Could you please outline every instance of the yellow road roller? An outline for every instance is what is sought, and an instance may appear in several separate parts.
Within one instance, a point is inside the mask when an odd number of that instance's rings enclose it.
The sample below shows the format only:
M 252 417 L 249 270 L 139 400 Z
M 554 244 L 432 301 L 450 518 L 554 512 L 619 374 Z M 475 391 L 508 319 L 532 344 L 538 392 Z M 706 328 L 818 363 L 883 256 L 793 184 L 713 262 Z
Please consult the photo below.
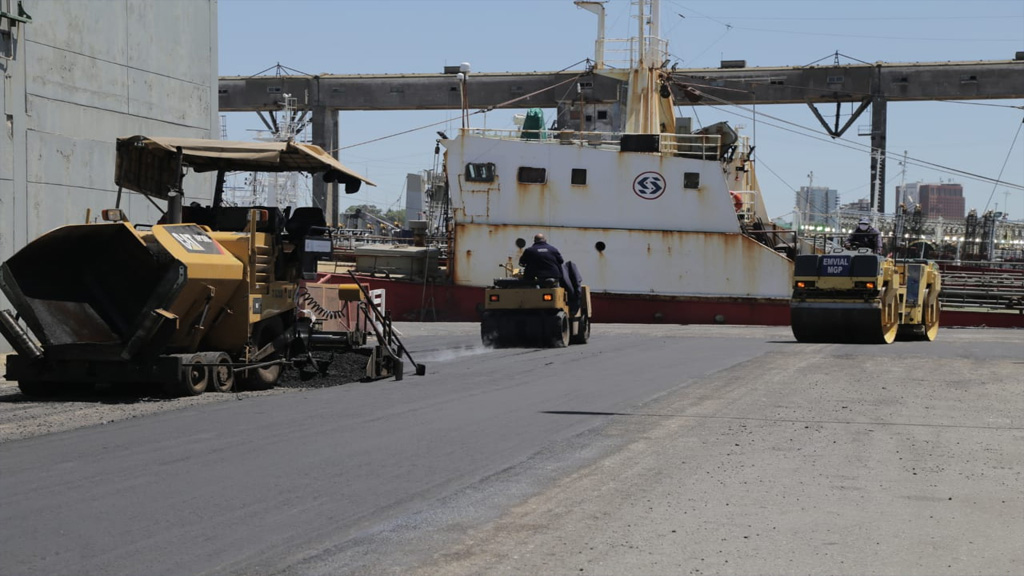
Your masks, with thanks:
M 490 347 L 565 347 L 571 344 L 586 344 L 590 336 L 591 316 L 591 305 L 589 287 L 582 284 L 580 276 L 573 262 L 566 262 L 562 282 L 531 281 L 516 277 L 494 279 L 494 285 L 486 289 L 481 325 L 481 337 L 484 345 Z
M 838 250 L 828 254 L 797 255 L 794 265 L 794 284 L 790 308 L 792 332 L 799 342 L 888 344 L 898 338 L 902 340 L 935 340 L 939 327 L 941 282 L 937 263 L 925 260 L 896 260 L 878 255 L 867 249 L 854 251 Z

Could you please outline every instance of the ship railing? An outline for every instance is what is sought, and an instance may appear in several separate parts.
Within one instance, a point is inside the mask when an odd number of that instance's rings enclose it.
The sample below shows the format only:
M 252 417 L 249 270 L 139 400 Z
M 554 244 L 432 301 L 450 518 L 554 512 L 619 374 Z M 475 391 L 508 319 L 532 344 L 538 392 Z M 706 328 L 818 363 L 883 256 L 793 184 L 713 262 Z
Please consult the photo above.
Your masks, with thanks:
M 756 197 L 757 193 L 753 191 L 729 191 L 738 197 L 739 203 L 736 209 L 739 219 L 745 222 L 752 221 L 755 215 Z
M 605 132 L 583 132 L 567 130 L 556 131 L 542 130 L 537 131 L 529 130 L 519 130 L 476 128 L 468 128 L 463 130 L 463 134 L 493 139 L 538 142 L 585 145 L 618 150 L 620 143 L 621 134 Z
M 349 235 L 343 234 L 336 234 L 333 238 L 333 245 L 335 252 L 350 252 L 360 247 L 374 245 L 410 245 L 414 242 L 412 237 L 406 238 L 401 237 L 384 235 L 364 234 Z
M 797 235 L 796 231 L 783 229 L 771 228 L 755 228 L 749 225 L 743 225 L 743 234 L 759 242 L 767 247 L 784 256 L 791 259 L 797 254 L 806 253 L 811 249 L 806 246 L 802 252 L 800 242 L 802 240 Z
M 547 143 L 556 142 L 563 145 L 589 146 L 614 151 L 621 151 L 624 133 L 608 132 L 563 130 L 559 131 L 476 128 L 467 128 L 462 130 L 463 134 L 492 139 Z M 715 135 L 680 134 L 655 134 L 656 138 L 651 140 L 650 147 L 627 151 L 648 152 L 659 152 L 663 154 L 706 160 L 715 160 L 723 156 L 721 145 L 721 136 Z
M 609 68 L 618 69 L 632 69 L 638 65 L 641 53 L 655 67 L 669 57 L 668 40 L 647 35 L 643 39 L 643 45 L 640 46 L 636 37 L 626 39 L 606 38 L 601 41 L 604 55 L 604 65 Z
M 665 154 L 704 160 L 715 160 L 724 156 L 724 151 L 721 147 L 721 137 L 717 135 L 679 134 L 662 134 L 660 140 L 660 151 Z

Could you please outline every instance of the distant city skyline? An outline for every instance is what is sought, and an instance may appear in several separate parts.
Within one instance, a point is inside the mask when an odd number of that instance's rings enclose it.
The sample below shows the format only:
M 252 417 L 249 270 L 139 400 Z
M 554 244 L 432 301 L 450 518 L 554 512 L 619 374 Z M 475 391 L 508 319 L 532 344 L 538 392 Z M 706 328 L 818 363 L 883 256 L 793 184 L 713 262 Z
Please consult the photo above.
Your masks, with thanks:
M 795 205 L 801 214 L 803 223 L 808 224 L 835 226 L 836 219 L 839 206 L 838 191 L 826 186 L 802 186 L 796 194 L 796 201 Z

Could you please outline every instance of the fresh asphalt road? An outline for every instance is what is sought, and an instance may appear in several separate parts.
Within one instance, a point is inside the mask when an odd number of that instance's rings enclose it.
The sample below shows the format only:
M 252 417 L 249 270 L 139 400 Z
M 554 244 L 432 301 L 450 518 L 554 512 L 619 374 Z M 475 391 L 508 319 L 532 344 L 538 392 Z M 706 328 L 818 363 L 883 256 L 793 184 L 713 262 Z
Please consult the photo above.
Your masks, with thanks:
M 939 466 L 927 461 L 961 454 L 951 445 L 969 444 L 981 470 L 962 479 L 932 476 L 928 481 L 958 491 L 955 516 L 969 519 L 983 541 L 988 527 L 1000 534 L 986 542 L 996 564 L 949 564 L 951 573 L 1005 573 L 1024 566 L 1016 541 L 1022 530 L 1020 385 L 1021 334 L 944 331 L 936 343 L 900 343 L 884 347 L 794 344 L 786 328 L 596 326 L 590 344 L 561 350 L 485 350 L 478 347 L 475 327 L 467 325 L 405 325 L 407 343 L 428 375 L 224 402 L 0 445 L 0 574 L 404 574 L 417 569 L 427 573 L 681 573 L 714 559 L 710 572 L 789 573 L 794 567 L 842 574 L 844 564 L 819 557 L 777 557 L 802 531 L 825 535 L 851 516 L 862 531 L 872 523 L 864 500 L 837 498 L 837 494 L 871 494 L 876 478 L 888 490 Z M 745 556 L 713 531 L 747 522 L 768 510 L 782 541 L 762 540 L 763 563 L 746 566 L 737 561 Z M 630 545 L 631 530 L 648 521 L 662 537 L 689 529 L 690 549 L 669 542 L 649 557 L 653 535 Z M 826 542 L 853 573 L 874 571 L 856 563 L 865 544 L 830 533 Z M 897 502 L 909 519 L 945 499 L 922 485 Z M 804 504 L 780 512 L 767 504 L 780 495 L 746 482 L 799 487 L 800 492 L 782 491 Z M 942 538 L 957 538 L 964 527 L 949 519 L 926 546 L 902 554 L 950 549 Z M 944 395 L 948 379 L 979 378 L 970 389 L 948 383 L 956 402 Z M 702 509 L 684 507 L 677 490 L 700 496 Z M 768 450 L 742 449 L 737 435 L 760 441 Z M 684 529 L 686 512 L 706 517 Z M 927 386 L 932 396 L 922 400 L 914 386 Z M 833 525 L 815 513 L 824 504 Z M 733 509 L 720 496 L 734 492 Z M 984 521 L 976 521 L 970 498 Z M 911 564 L 893 564 L 897 574 Z M 951 425 L 948 410 L 959 412 Z
M 438 508 L 443 499 L 543 453 L 608 420 L 604 413 L 627 411 L 694 378 L 764 353 L 773 345 L 757 340 L 655 338 L 595 332 L 590 344 L 563 349 L 487 351 L 478 347 L 478 333 L 472 328 L 454 336 L 409 336 L 406 343 L 427 367 L 427 375 L 223 403 L 0 445 L 0 509 L 0 572 L 7 574 L 136 574 L 273 573 L 327 551 L 343 549 L 347 541 L 416 513 Z

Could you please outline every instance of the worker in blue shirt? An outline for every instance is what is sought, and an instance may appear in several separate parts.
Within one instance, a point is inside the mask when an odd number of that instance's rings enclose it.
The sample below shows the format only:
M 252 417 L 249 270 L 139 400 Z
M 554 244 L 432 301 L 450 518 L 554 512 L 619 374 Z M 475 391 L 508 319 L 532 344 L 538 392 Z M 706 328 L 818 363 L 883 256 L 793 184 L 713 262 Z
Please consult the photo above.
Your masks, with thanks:
M 548 243 L 544 234 L 539 233 L 535 235 L 533 245 L 525 249 L 519 261 L 520 266 L 524 268 L 523 276 L 524 280 L 536 281 L 547 279 L 561 280 L 562 276 L 562 265 L 564 261 L 558 249 Z

